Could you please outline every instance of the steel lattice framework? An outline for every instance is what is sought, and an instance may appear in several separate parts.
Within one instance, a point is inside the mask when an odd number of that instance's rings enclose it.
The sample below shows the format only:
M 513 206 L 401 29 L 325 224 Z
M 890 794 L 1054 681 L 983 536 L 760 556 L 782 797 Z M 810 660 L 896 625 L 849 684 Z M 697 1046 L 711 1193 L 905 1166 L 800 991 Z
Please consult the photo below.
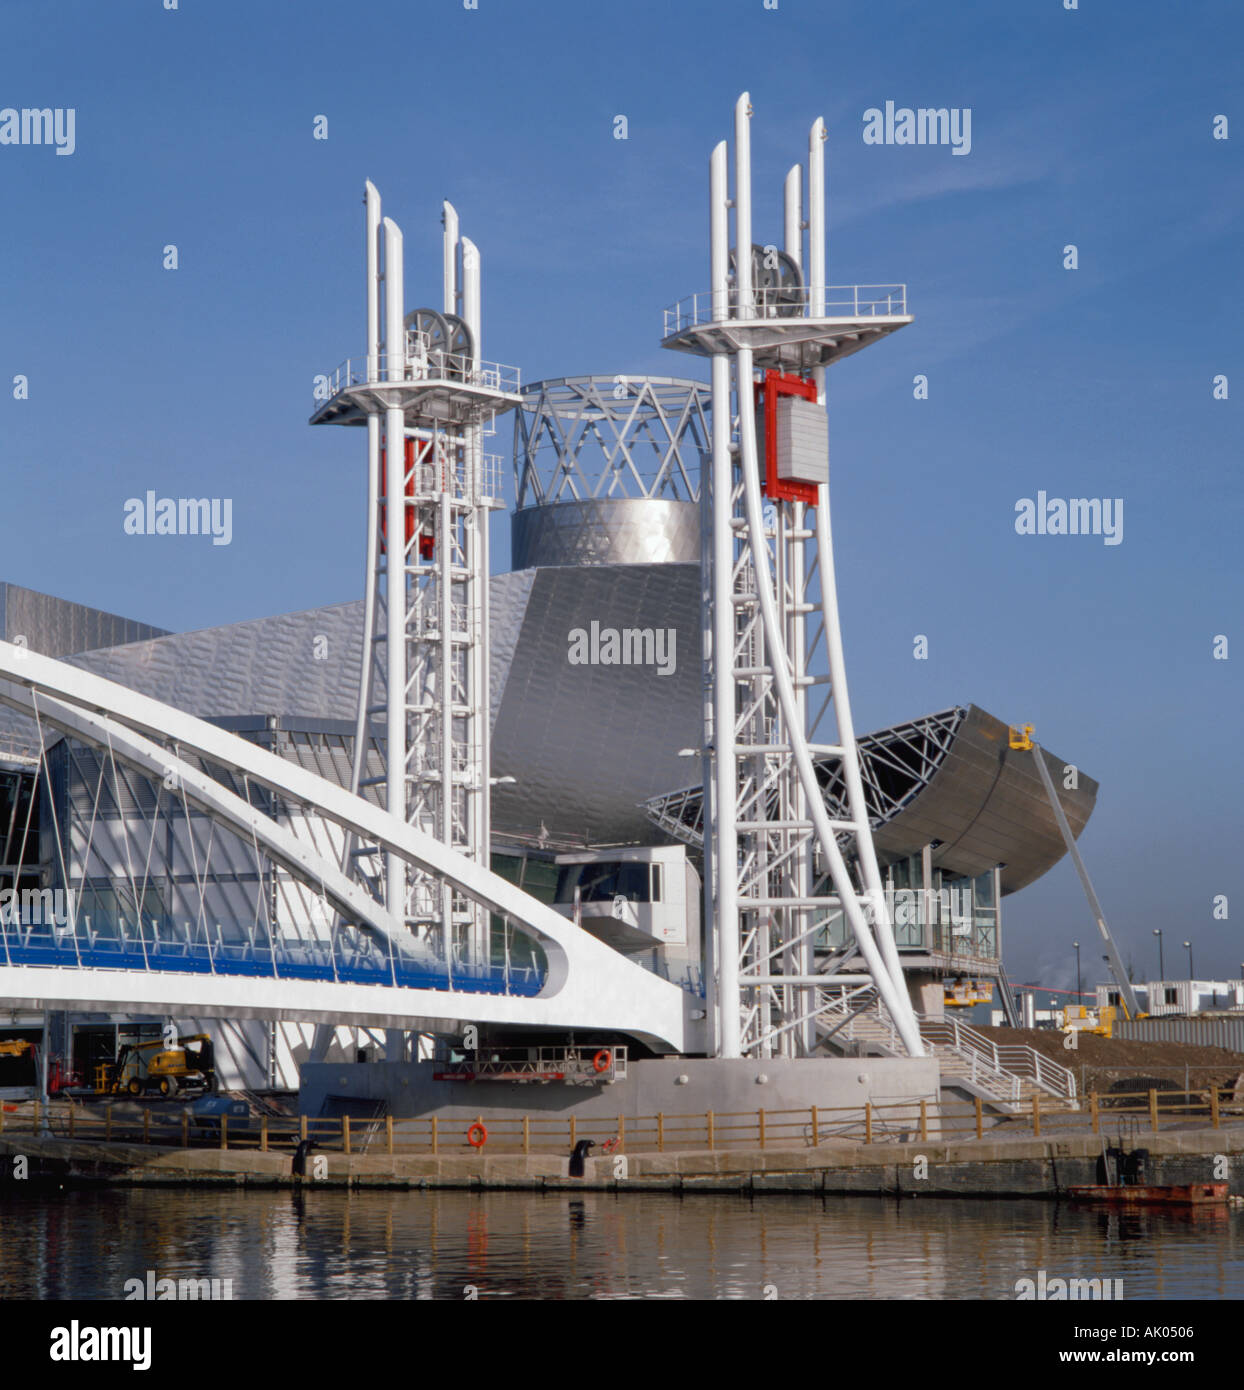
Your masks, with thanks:
M 515 416 L 514 453 L 518 507 L 588 499 L 630 499 L 694 501 L 698 498 L 701 460 L 708 450 L 709 432 L 707 414 L 712 393 L 703 383 L 674 378 L 618 376 L 573 377 L 533 383 L 524 390 L 521 410 Z
M 962 707 L 955 707 L 867 735 L 858 740 L 860 770 L 870 825 L 875 830 L 899 814 L 928 784 L 950 747 L 966 712 Z M 643 808 L 652 821 L 668 834 L 697 849 L 703 845 L 703 786 L 696 784 L 646 800 Z M 845 772 L 840 755 L 814 753 L 814 765 L 826 807 L 832 819 L 845 820 L 850 814 Z M 845 831 L 839 834 L 839 845 L 849 846 L 850 835 Z
M 366 190 L 367 359 L 339 369 L 311 423 L 365 424 L 368 432 L 368 529 L 365 622 L 369 645 L 361 678 L 352 787 L 377 786 L 388 812 L 480 864 L 489 864 L 489 726 L 488 515 L 500 502 L 500 462 L 481 450 L 496 415 L 518 403 L 518 372 L 480 359 L 480 257 L 474 243 L 459 234 L 458 213 L 446 202 L 443 214 L 443 317 L 431 310 L 405 315 L 401 230 L 381 213 L 379 193 L 369 181 Z M 375 845 L 347 851 L 396 915 L 418 935 L 434 940 L 447 961 L 485 962 L 489 951 L 487 914 L 441 879 L 411 869 L 394 854 L 384 855 L 382 875 Z M 373 740 L 382 753 L 380 773 L 364 777 L 367 750 Z M 459 341 L 445 333 L 449 322 L 459 325 Z
M 909 1054 L 924 1053 L 906 989 L 874 852 L 848 699 L 830 539 L 828 485 L 762 494 L 756 419 L 757 374 L 798 373 L 794 389 L 825 408 L 824 367 L 909 322 L 903 287 L 827 289 L 825 279 L 823 122 L 813 125 L 809 150 L 808 253 L 803 253 L 802 172 L 797 165 L 784 181 L 784 270 L 766 284 L 753 264 L 749 97 L 744 93 L 735 107 L 735 189 L 728 200 L 726 142 L 715 147 L 710 164 L 711 290 L 666 311 L 664 346 L 710 357 L 712 368 L 712 467 L 702 491 L 703 559 L 711 624 L 705 639 L 706 725 L 703 761 L 706 875 L 713 932 L 717 1050 L 721 1056 L 808 1055 L 817 1044 L 816 1019 L 826 1009 L 825 976 L 815 969 L 812 939 L 828 914 L 841 908 Z M 836 819 L 826 809 L 812 758 L 819 752 L 841 758 L 848 812 Z M 837 744 L 817 745 L 809 740 L 809 698 L 819 685 L 837 724 Z M 813 676 L 813 659 L 821 643 L 828 676 Z M 730 208 L 738 254 L 730 271 Z

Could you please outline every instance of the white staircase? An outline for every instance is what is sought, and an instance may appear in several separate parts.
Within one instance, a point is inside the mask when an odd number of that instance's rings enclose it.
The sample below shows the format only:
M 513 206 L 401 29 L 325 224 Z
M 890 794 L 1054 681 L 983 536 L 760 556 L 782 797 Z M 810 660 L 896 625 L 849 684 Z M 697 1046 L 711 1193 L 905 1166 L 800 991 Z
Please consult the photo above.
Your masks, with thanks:
M 1026 1045 L 1000 1046 L 969 1025 L 956 1019 L 936 1019 L 916 1014 L 921 1037 L 940 1064 L 943 1083 L 957 1086 L 1007 1109 L 1030 1102 L 1035 1092 L 1067 1104 L 1075 1104 L 1077 1091 L 1074 1073 Z M 829 1047 L 857 1044 L 876 1055 L 905 1055 L 896 1029 L 872 988 L 865 986 L 822 996 L 826 1006 L 818 1019 L 818 1028 Z

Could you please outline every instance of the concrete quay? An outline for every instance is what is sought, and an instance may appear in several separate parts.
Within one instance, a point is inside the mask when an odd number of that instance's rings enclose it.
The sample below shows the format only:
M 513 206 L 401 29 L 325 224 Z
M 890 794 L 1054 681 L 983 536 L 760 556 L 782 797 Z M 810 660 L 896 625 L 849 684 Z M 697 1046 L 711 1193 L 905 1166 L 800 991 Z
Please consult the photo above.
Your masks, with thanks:
M 1102 1139 L 1087 1134 L 1058 1137 L 867 1145 L 839 1140 L 795 1148 L 765 1147 L 615 1155 L 588 1159 L 584 1178 L 569 1178 L 566 1154 L 354 1154 L 313 1152 L 307 1177 L 294 1178 L 289 1152 L 163 1147 L 8 1135 L 0 1139 L 0 1191 L 13 1194 L 27 1182 L 61 1186 L 201 1186 L 533 1190 L 658 1191 L 684 1193 L 802 1193 L 904 1197 L 1005 1197 L 1058 1198 L 1070 1185 L 1094 1183 Z M 1231 1194 L 1244 1197 L 1244 1125 L 1214 1130 L 1206 1127 L 1139 1136 L 1130 1146 L 1149 1150 L 1149 1182 L 1160 1184 L 1221 1180 L 1224 1158 Z M 25 1157 L 25 1180 L 18 1179 L 18 1157 Z

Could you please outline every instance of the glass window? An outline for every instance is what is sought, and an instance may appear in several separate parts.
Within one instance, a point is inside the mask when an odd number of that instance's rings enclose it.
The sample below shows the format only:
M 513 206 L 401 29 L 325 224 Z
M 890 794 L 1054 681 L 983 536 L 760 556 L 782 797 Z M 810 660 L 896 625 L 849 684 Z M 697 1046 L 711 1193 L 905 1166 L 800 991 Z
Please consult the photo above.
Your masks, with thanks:
M 650 902 L 649 864 L 611 862 L 563 865 L 559 877 L 556 899 L 557 903 L 573 903 L 577 886 L 581 902 L 610 902 L 616 897 L 621 896 L 632 902 Z

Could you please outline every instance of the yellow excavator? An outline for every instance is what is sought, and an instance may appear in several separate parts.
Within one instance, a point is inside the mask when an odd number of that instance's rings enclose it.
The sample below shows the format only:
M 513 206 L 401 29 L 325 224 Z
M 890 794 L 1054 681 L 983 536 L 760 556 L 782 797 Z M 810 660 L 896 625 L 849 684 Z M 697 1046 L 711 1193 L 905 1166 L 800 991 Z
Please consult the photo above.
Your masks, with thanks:
M 136 1097 L 153 1090 L 168 1098 L 183 1090 L 214 1091 L 216 1086 L 213 1045 L 209 1034 L 199 1034 L 178 1038 L 174 1047 L 168 1047 L 163 1038 L 123 1046 L 114 1062 L 97 1068 L 96 1092 L 103 1094 L 126 1094 Z

